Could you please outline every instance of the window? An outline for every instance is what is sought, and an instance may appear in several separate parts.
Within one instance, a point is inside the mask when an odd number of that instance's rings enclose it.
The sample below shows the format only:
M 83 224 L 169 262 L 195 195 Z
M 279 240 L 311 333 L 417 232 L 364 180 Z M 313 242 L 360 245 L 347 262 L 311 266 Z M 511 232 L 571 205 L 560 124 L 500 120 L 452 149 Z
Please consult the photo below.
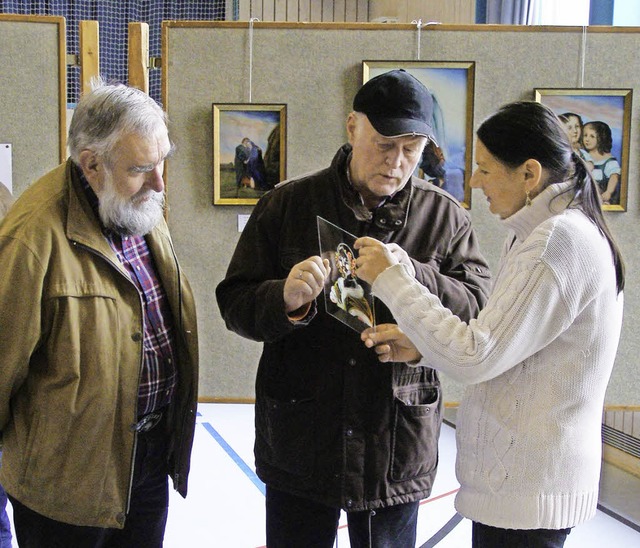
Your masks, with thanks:
M 528 24 L 539 25 L 560 25 L 583 26 L 589 25 L 590 4 L 590 0 L 562 0 L 561 2 L 557 0 L 531 0 L 530 14 Z

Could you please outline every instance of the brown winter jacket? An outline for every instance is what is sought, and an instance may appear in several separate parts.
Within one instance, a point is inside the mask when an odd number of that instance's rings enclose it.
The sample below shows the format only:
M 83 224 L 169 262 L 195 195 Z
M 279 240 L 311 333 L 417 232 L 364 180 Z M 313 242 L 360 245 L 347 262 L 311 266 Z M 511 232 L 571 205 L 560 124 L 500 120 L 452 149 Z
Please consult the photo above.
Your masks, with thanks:
M 77 525 L 120 528 L 125 523 L 137 436 L 130 428 L 136 418 L 138 385 L 143 356 L 143 313 L 140 295 L 109 245 L 81 187 L 75 166 L 69 161 L 42 177 L 22 194 L 0 226 L 0 427 L 5 437 L 0 482 L 7 492 L 29 508 L 52 519 Z M 198 351 L 195 308 L 190 287 L 177 262 L 167 227 L 164 221 L 146 237 L 159 276 L 168 296 L 176 328 L 179 382 L 170 423 L 171 432 L 170 471 L 176 489 L 185 497 L 196 410 Z
M 475 316 L 485 302 L 489 286 L 489 269 L 479 249 L 467 212 L 453 198 L 430 183 L 414 178 L 373 214 L 364 209 L 347 181 L 346 166 L 351 148 L 347 144 L 340 149 L 328 169 L 280 184 L 261 199 L 244 229 L 225 278 L 216 289 L 218 304 L 228 328 L 247 338 L 264 342 L 256 383 L 256 462 L 258 475 L 268 485 L 334 507 L 357 511 L 419 500 L 429 495 L 435 474 L 442 401 L 439 382 L 433 369 L 413 368 L 403 363 L 380 364 L 373 350 L 365 348 L 358 333 L 327 314 L 321 294 L 306 321 L 294 324 L 286 317 L 282 289 L 292 265 L 319 253 L 317 215 L 357 236 L 367 235 L 400 245 L 412 258 L 417 278 L 465 321 Z M 375 314 L 378 323 L 394 321 L 385 306 L 378 302 Z

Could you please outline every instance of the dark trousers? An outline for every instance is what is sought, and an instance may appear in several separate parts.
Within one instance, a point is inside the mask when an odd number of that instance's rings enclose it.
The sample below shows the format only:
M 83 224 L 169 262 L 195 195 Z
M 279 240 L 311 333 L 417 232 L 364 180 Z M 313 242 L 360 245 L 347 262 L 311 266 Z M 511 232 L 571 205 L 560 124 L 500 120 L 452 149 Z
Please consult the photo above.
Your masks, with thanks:
M 126 518 L 124 529 L 77 526 L 53 520 L 34 512 L 9 495 L 13 508 L 14 525 L 19 548 L 158 548 L 162 546 L 168 510 L 167 442 L 163 421 L 151 431 L 139 434 L 134 471 L 130 508 Z
M 520 548 L 562 548 L 571 529 L 553 530 L 540 529 L 532 530 L 523 530 L 505 529 L 497 528 L 474 522 L 472 529 L 472 548 L 495 548 L 499 547 Z
M 306 548 L 331 548 L 335 540 L 341 509 L 326 506 L 294 495 L 266 487 L 266 532 L 268 548 L 288 548 L 302 546 Z M 350 543 L 352 548 L 414 548 L 416 543 L 416 531 L 419 501 L 369 511 L 347 512 Z

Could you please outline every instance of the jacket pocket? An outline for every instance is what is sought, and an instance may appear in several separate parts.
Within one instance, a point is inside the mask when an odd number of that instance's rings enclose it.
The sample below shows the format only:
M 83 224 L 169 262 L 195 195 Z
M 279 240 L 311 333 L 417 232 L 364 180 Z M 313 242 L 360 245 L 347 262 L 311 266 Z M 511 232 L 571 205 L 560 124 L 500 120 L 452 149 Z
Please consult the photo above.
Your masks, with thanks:
M 257 450 L 261 452 L 270 465 L 291 474 L 302 477 L 308 477 L 313 471 L 315 449 L 314 434 L 314 419 L 315 399 L 301 399 L 279 400 L 270 397 L 266 397 L 257 416 Z
M 41 416 L 38 414 L 33 416 L 31 422 L 27 423 L 29 427 L 23 429 L 25 435 L 25 445 L 20 447 L 23 442 L 19 441 L 16 445 L 22 449 L 22 467 L 20 470 L 20 483 L 25 483 L 25 479 L 30 478 L 33 473 L 33 469 L 37 470 L 37 463 L 35 466 L 33 461 L 37 461 L 37 453 L 34 451 L 38 444 L 38 440 L 45 439 L 46 429 L 41 429 Z M 47 466 L 44 470 L 48 470 L 51 466 Z M 22 432 L 17 434 L 20 439 Z
M 394 405 L 394 420 L 391 444 L 390 476 L 392 481 L 403 481 L 430 474 L 436 469 L 438 461 L 438 441 L 442 419 L 441 414 L 441 398 L 439 386 L 435 385 L 424 386 L 408 387 L 396 393 Z

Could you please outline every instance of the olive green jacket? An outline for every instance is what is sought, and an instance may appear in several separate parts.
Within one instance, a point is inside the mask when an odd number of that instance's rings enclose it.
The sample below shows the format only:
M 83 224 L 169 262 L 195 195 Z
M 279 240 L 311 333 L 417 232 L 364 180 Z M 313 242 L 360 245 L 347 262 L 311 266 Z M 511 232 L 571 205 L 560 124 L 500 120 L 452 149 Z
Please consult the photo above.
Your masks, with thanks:
M 0 481 L 8 493 L 33 510 L 52 519 L 77 525 L 122 528 L 128 507 L 137 437 L 130 427 L 136 420 L 138 386 L 143 357 L 143 312 L 140 294 L 108 243 L 81 186 L 75 166 L 69 161 L 43 176 L 22 194 L 0 226 L 0 428 L 5 436 Z M 188 471 L 195 424 L 198 354 L 195 306 L 189 285 L 177 262 L 168 229 L 163 220 L 146 238 L 173 313 L 176 331 L 179 383 L 170 418 L 171 442 L 169 469 L 176 489 L 186 497 Z

